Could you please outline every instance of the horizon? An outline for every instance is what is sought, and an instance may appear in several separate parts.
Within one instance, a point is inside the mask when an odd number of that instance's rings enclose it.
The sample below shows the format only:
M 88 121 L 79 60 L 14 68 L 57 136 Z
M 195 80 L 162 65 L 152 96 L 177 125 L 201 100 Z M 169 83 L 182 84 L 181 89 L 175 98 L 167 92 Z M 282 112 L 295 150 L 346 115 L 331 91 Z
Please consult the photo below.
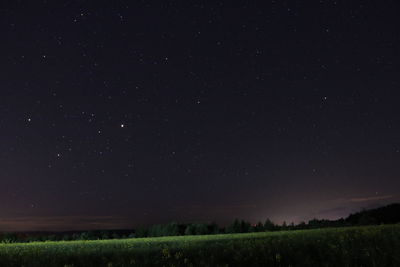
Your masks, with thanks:
M 62 217 L 56 217 L 46 218 L 40 218 L 40 221 L 44 224 L 35 224 L 31 225 L 31 229 L 27 229 L 26 218 L 14 218 L 8 219 L 5 223 L 0 217 L 0 232 L 30 233 L 31 232 L 73 232 L 96 231 L 106 230 L 113 231 L 121 230 L 122 231 L 134 230 L 140 227 L 147 227 L 152 225 L 169 223 L 172 222 L 176 222 L 179 224 L 202 223 L 217 223 L 219 227 L 225 227 L 231 223 L 236 219 L 245 219 L 243 218 L 234 218 L 222 224 L 212 220 L 208 221 L 175 221 L 175 220 L 149 224 L 136 225 L 123 223 L 119 225 L 113 221 L 110 223 L 106 223 L 96 222 L 95 219 L 116 219 L 112 216 L 108 217 L 90 218 L 95 220 L 91 221 L 86 224 L 88 226 L 93 226 L 94 228 L 80 226 L 75 228 L 65 228 L 65 225 L 70 225 L 72 220 L 76 224 L 82 225 L 82 221 L 89 219 L 79 216 Z M 300 220 L 296 221 L 283 219 L 280 221 L 275 221 L 269 217 L 256 221 L 248 221 L 253 225 L 259 222 L 263 223 L 268 219 L 277 225 L 281 225 L 285 222 L 288 224 L 292 223 L 297 224 L 304 222 L 307 223 L 313 219 L 334 221 L 346 218 L 352 214 L 363 211 L 387 206 L 388 205 L 400 204 L 400 202 L 390 202 L 385 204 L 379 204 L 375 203 L 366 207 L 362 207 L 358 209 L 354 209 L 354 211 L 346 215 L 339 217 L 313 217 L 306 220 Z M 58 222 L 50 227 L 49 226 L 49 222 Z M 101 229 L 101 226 L 94 226 L 96 225 L 102 225 L 106 227 Z M 68 223 L 64 224 L 66 220 Z

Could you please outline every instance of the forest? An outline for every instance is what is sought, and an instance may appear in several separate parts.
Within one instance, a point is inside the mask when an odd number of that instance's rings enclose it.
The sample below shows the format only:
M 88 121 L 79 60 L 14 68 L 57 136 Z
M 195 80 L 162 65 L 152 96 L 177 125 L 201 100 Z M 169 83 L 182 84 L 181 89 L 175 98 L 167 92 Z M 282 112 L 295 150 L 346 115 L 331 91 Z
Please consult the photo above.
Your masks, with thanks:
M 5 232 L 0 234 L 0 243 L 7 243 L 45 241 L 60 241 L 83 240 L 97 240 L 150 237 L 173 236 L 198 235 L 229 234 L 240 233 L 266 232 L 313 229 L 332 227 L 361 226 L 371 225 L 392 224 L 400 223 L 400 203 L 394 203 L 389 205 L 373 209 L 363 210 L 359 212 L 351 214 L 347 217 L 336 220 L 318 219 L 314 219 L 296 224 L 292 222 L 288 223 L 284 222 L 280 225 L 276 224 L 269 219 L 253 224 L 245 220 L 239 219 L 235 219 L 231 224 L 224 226 L 220 226 L 216 223 L 184 223 L 172 222 L 165 224 L 159 224 L 148 226 L 138 227 L 134 229 L 108 230 L 74 231 L 64 232 L 26 232 L 22 233 L 10 232 Z

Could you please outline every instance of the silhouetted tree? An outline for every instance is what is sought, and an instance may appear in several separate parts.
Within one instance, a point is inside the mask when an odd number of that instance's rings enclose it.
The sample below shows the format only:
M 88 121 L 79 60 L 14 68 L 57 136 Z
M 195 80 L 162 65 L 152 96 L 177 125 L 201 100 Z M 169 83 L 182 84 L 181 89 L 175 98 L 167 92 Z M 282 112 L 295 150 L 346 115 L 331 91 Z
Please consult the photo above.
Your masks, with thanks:
M 192 224 L 188 224 L 186 227 L 185 231 L 185 235 L 194 235 L 196 234 L 196 230 L 194 225 Z
M 277 230 L 277 228 L 275 224 L 269 219 L 266 219 L 266 220 L 264 224 L 264 230 L 267 231 L 273 231 Z
M 262 222 L 258 222 L 253 228 L 254 232 L 261 232 L 265 230 L 264 225 L 263 226 Z
M 281 230 L 288 230 L 288 227 L 286 221 L 283 221 L 281 228 Z
M 217 234 L 219 233 L 219 229 L 218 225 L 214 222 L 208 225 L 208 234 Z

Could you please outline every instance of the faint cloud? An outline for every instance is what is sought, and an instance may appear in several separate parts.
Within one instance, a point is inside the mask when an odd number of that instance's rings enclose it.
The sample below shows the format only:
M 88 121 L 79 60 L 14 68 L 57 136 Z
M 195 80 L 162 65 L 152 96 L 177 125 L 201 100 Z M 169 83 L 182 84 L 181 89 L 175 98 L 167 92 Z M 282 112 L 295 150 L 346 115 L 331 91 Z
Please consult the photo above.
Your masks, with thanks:
M 400 196 L 391 194 L 389 195 L 375 195 L 355 197 L 335 199 L 329 202 L 334 203 L 348 203 L 346 204 L 353 203 L 366 202 L 371 201 L 375 201 L 392 199 L 396 199 Z
M 46 216 L 40 217 L 36 216 L 23 216 L 19 217 L 0 217 L 0 231 L 51 231 L 74 230 L 83 230 L 106 229 L 117 229 L 128 228 L 125 218 L 116 216 Z
M 371 195 L 351 197 L 346 197 L 334 199 L 324 202 L 319 209 L 317 208 L 316 212 L 310 214 L 306 219 L 312 218 L 313 217 L 323 219 L 335 219 L 344 218 L 351 214 L 359 211 L 363 209 L 367 209 L 376 208 L 390 203 L 395 202 L 399 199 L 400 195 L 390 194 L 382 195 Z
M 381 196 L 374 196 L 366 197 L 354 198 L 350 198 L 349 201 L 352 202 L 361 202 L 372 201 L 381 200 L 390 199 L 396 197 L 393 195 L 383 195 Z

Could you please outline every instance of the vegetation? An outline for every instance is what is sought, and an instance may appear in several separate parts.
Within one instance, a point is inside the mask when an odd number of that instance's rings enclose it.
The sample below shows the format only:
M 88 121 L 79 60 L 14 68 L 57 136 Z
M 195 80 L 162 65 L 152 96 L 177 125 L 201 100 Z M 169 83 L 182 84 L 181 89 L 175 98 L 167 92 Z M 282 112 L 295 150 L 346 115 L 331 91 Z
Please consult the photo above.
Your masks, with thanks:
M 168 236 L 197 235 L 207 235 L 229 233 L 246 233 L 272 231 L 303 230 L 308 229 L 314 229 L 330 227 L 340 227 L 364 225 L 389 224 L 400 223 L 400 204 L 392 204 L 380 208 L 367 210 L 362 211 L 348 216 L 347 218 L 338 220 L 312 219 L 308 223 L 302 222 L 298 224 L 291 223 L 288 225 L 284 221 L 282 225 L 275 224 L 267 218 L 264 223 L 260 222 L 253 225 L 246 221 L 235 219 L 233 223 L 225 227 L 220 228 L 216 223 L 199 223 L 179 224 L 175 222 L 164 224 L 160 224 L 147 227 L 140 227 L 135 230 L 105 230 L 91 231 L 69 232 L 56 232 L 52 233 L 46 232 L 16 233 L 6 233 L 0 234 L 0 243 L 6 243 L 44 241 L 60 241 L 83 240 L 98 240 L 109 239 L 153 237 Z
M 43 242 L 0 244 L 0 266 L 28 266 L 32 267 L 41 266 L 87 267 L 116 266 L 367 266 L 400 266 L 400 225 L 384 225 L 380 226 L 366 226 L 271 232 L 264 232 L 241 234 L 208 235 L 126 239 L 87 241 L 73 241 Z
M 109 230 L 48 233 L 44 232 L 18 233 L 0 233 L 0 266 L 61 266 L 65 267 L 90 266 L 255 266 L 400 266 L 400 224 L 395 224 L 400 222 L 400 204 L 392 204 L 381 208 L 361 211 L 339 220 L 324 220 L 312 219 L 308 223 L 302 222 L 298 224 L 284 222 L 279 226 L 268 219 L 253 225 L 243 220 L 236 219 L 231 224 L 221 228 L 215 223 L 198 223 L 180 224 L 175 222 L 144 227 L 134 230 Z
M 362 225 L 385 224 L 391 224 L 400 222 L 400 204 L 394 203 L 396 204 L 391 204 L 386 206 L 374 209 L 364 210 L 358 213 L 352 214 L 345 219 L 345 223 L 353 225 Z

